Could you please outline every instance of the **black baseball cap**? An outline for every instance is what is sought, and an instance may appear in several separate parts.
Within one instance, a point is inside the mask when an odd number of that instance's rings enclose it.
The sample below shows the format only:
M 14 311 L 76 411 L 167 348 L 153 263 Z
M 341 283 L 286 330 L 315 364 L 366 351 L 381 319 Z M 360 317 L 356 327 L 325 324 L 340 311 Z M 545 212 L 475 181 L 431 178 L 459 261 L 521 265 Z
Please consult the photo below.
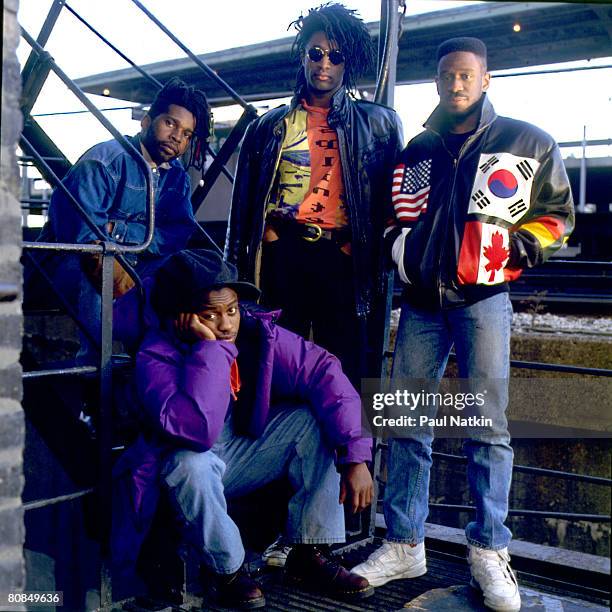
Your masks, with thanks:
M 155 275 L 154 285 L 151 295 L 151 303 L 158 314 L 174 316 L 181 312 L 195 312 L 201 307 L 204 294 L 212 290 L 228 287 L 235 290 L 241 300 L 256 301 L 260 295 L 259 289 L 249 282 L 239 281 L 236 267 L 224 261 L 219 253 L 205 249 L 188 249 L 173 254 L 164 262 Z

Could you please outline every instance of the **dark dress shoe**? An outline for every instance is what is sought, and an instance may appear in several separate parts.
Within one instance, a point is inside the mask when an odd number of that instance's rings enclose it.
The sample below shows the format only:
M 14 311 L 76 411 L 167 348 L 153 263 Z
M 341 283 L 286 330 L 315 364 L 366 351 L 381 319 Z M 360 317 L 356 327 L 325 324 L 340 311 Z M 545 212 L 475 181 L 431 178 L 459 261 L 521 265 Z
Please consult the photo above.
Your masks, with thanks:
M 285 566 L 285 574 L 287 582 L 303 589 L 327 595 L 338 599 L 351 600 L 364 599 L 374 594 L 374 589 L 365 578 L 351 572 L 329 557 L 327 552 L 315 546 L 298 545 L 290 551 Z
M 214 593 L 215 602 L 222 607 L 233 608 L 244 610 L 250 610 L 264 607 L 266 602 L 264 595 L 256 581 L 250 576 L 244 567 L 233 574 L 225 575 L 216 574 Z

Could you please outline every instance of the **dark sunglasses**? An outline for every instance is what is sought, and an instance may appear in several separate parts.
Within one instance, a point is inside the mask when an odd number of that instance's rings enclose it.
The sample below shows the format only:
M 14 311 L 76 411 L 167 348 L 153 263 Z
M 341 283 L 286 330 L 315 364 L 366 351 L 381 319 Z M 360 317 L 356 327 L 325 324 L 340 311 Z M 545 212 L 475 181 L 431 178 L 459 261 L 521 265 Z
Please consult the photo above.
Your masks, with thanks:
M 321 61 L 326 54 L 333 65 L 339 65 L 345 62 L 345 58 L 342 52 L 338 49 L 325 50 L 317 46 L 315 46 L 308 49 L 307 54 L 308 59 L 312 62 L 316 63 Z

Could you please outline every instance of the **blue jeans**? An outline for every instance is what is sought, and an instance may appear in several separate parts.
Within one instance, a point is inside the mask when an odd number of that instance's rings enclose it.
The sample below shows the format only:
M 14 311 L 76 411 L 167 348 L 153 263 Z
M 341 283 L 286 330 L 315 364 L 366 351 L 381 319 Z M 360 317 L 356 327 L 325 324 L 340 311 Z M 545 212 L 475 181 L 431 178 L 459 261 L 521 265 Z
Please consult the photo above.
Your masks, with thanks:
M 216 573 L 229 574 L 238 570 L 244 562 L 244 549 L 238 528 L 227 512 L 226 499 L 243 496 L 281 477 L 287 477 L 294 492 L 289 502 L 285 536 L 289 543 L 324 544 L 344 542 L 345 538 L 343 507 L 339 503 L 339 476 L 334 463 L 334 454 L 323 442 L 319 426 L 309 408 L 289 406 L 278 409 L 259 439 L 235 435 L 229 418 L 219 439 L 212 449 L 201 453 L 185 450 L 174 453 L 165 465 L 162 474 L 173 498 L 184 519 L 186 537 L 200 555 L 201 561 Z
M 513 453 L 505 415 L 508 399 L 509 353 L 512 310 L 508 294 L 504 292 L 468 306 L 436 312 L 420 310 L 405 303 L 402 308 L 397 337 L 392 379 L 426 379 L 435 388 L 443 375 L 451 348 L 454 343 L 460 377 L 485 385 L 487 391 L 486 416 L 492 418 L 492 426 L 470 431 L 472 437 L 463 443 L 468 462 L 467 473 L 472 497 L 476 507 L 476 517 L 465 527 L 468 543 L 478 547 L 496 550 L 507 546 L 512 534 L 504 524 L 508 509 L 508 498 L 512 474 Z M 384 501 L 384 512 L 388 530 L 386 539 L 397 542 L 419 543 L 424 540 L 424 527 L 428 511 L 429 484 L 433 431 L 431 427 L 410 429 L 410 437 L 389 440 L 388 475 Z
M 90 336 L 98 346 L 101 341 L 101 296 L 81 268 L 81 256 L 61 254 L 57 256 L 46 264 L 48 274 L 52 277 L 54 283 L 85 329 L 89 336 L 79 329 L 79 347 L 75 359 L 76 365 L 99 365 L 100 355 L 94 344 L 89 340 Z M 145 259 L 134 268 L 142 280 L 153 275 L 165 259 L 160 257 Z
M 78 331 L 79 345 L 75 360 L 77 365 L 99 365 L 100 357 L 99 352 L 89 339 L 90 337 L 99 345 L 101 337 L 101 297 L 92 283 L 88 279 L 81 265 L 82 258 L 91 257 L 91 254 L 80 255 L 71 253 L 55 253 L 42 251 L 35 254 L 39 264 L 50 278 L 55 288 L 59 293 L 58 302 L 64 301 L 78 319 L 86 333 L 79 327 Z M 45 284 L 44 290 L 53 295 L 53 290 Z

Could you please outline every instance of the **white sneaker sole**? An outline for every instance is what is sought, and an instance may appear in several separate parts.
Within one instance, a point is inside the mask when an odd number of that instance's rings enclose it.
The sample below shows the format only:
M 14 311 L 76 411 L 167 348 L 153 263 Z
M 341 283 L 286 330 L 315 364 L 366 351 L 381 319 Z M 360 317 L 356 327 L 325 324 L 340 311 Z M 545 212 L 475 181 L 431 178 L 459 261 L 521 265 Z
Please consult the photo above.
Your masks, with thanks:
M 516 602 L 503 603 L 495 602 L 485 596 L 483 591 L 478 582 L 472 577 L 470 582 L 470 586 L 482 594 L 484 599 L 484 603 L 486 607 L 497 612 L 518 612 L 521 610 L 521 606 L 520 597 L 518 603 Z
M 371 577 L 365 573 L 355 572 L 356 573 L 367 579 L 371 586 L 376 587 L 382 586 L 394 580 L 414 578 L 424 575 L 427 571 L 426 562 L 424 561 L 423 563 L 411 568 L 411 569 L 400 573 L 387 576 L 381 576 Z M 351 571 L 355 571 L 355 567 Z

